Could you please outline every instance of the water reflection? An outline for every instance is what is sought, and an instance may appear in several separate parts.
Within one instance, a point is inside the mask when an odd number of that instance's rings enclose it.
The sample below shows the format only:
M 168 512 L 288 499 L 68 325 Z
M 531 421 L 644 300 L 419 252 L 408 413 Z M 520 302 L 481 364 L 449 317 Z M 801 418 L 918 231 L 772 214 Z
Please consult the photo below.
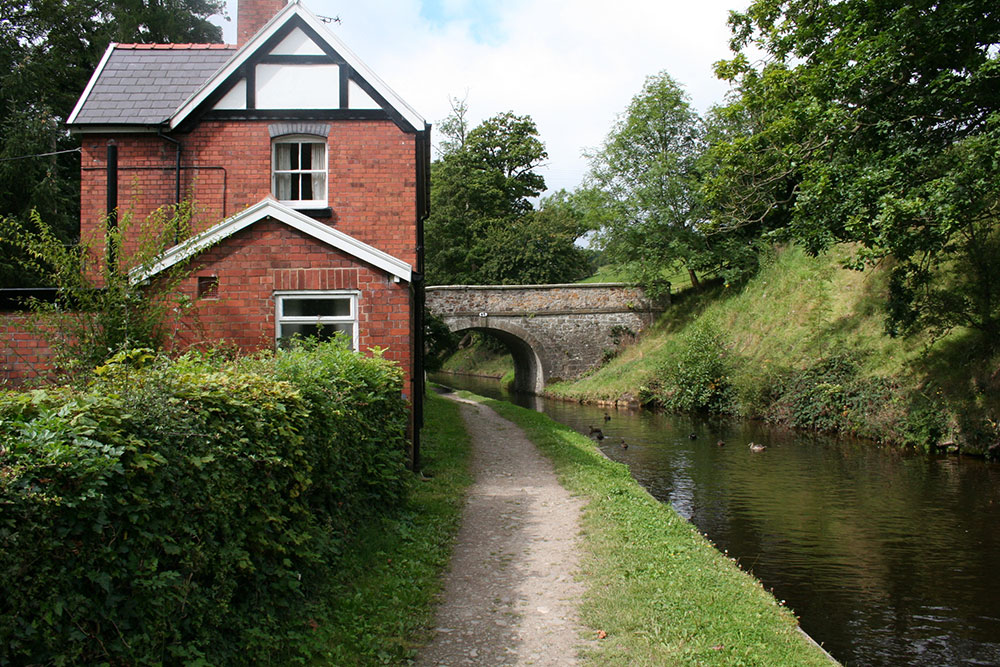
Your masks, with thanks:
M 536 409 L 581 432 L 599 424 L 608 437 L 601 445 L 607 455 L 628 465 L 634 477 L 657 498 L 673 506 L 795 609 L 804 629 L 847 665 L 911 665 L 1000 664 L 1000 578 L 995 575 L 995 555 L 1000 544 L 1000 466 L 968 458 L 929 457 L 854 441 L 778 429 L 757 423 L 610 410 L 611 421 L 603 424 L 604 408 L 502 394 L 497 383 L 442 376 L 440 381 Z M 752 453 L 747 446 L 750 441 L 767 444 L 766 452 Z M 627 450 L 617 445 L 623 436 L 630 443 Z

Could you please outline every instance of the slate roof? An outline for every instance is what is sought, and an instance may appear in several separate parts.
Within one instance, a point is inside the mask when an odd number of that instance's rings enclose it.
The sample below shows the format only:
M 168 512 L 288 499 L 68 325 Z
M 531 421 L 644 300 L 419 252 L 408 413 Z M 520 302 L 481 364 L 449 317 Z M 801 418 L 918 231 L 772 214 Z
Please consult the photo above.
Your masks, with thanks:
M 231 59 L 236 51 L 236 46 L 220 44 L 112 44 L 104 62 L 92 78 L 92 86 L 81 98 L 82 105 L 70 116 L 69 124 L 146 125 L 158 125 L 165 122 L 182 104 Z

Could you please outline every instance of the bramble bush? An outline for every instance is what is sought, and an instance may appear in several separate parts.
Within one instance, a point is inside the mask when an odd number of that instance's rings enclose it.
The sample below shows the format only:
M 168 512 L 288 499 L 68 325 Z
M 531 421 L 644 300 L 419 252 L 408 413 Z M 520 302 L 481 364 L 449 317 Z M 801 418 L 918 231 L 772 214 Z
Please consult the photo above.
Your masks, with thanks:
M 660 369 L 652 385 L 645 390 L 643 398 L 646 403 L 656 403 L 668 409 L 678 411 L 706 411 L 720 413 L 732 412 L 733 390 L 730 379 L 732 365 L 725 338 L 719 333 L 700 326 L 685 335 L 680 351 Z
M 304 661 L 319 646 L 312 640 L 324 614 L 323 591 L 346 541 L 364 520 L 395 509 L 404 498 L 407 409 L 401 395 L 401 371 L 385 359 L 360 357 L 336 342 L 308 345 L 235 363 L 193 354 L 172 362 L 141 350 L 122 353 L 97 370 L 88 389 L 59 388 L 0 394 L 0 664 L 285 664 Z
M 892 379 L 864 374 L 856 354 L 846 350 L 834 350 L 827 356 L 800 370 L 786 372 L 771 389 L 773 401 L 767 412 L 767 419 L 797 427 L 828 431 L 838 431 L 875 439 L 887 440 L 933 450 L 947 431 L 946 417 L 941 407 L 915 391 L 903 391 Z

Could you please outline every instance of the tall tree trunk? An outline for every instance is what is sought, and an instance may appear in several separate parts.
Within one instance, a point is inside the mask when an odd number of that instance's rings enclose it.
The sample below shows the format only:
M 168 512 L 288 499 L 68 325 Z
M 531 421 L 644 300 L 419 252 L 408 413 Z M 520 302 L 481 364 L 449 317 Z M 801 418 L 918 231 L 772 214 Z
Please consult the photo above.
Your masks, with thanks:
M 693 288 L 697 290 L 701 290 L 701 285 L 699 280 L 695 272 L 692 268 L 688 267 L 688 271 L 690 280 Z

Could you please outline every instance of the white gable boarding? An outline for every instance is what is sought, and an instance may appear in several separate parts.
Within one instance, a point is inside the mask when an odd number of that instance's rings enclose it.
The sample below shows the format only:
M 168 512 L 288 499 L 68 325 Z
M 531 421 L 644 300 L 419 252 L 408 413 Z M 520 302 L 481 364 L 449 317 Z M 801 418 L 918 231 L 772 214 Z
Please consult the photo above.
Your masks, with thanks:
M 313 219 L 269 197 L 268 197 L 164 252 L 153 264 L 140 266 L 130 272 L 132 283 L 139 283 L 149 279 L 162 271 L 207 249 L 238 232 L 262 220 L 269 218 L 280 222 L 377 268 L 382 270 L 395 279 L 409 282 L 412 278 L 412 268 L 409 264 L 357 239 Z
M 236 53 L 231 60 L 182 105 L 170 118 L 170 128 L 175 128 L 245 66 L 257 60 L 263 46 L 292 23 L 295 27 L 264 55 L 279 57 L 322 57 L 332 50 L 350 67 L 351 77 L 347 87 L 347 101 L 341 99 L 340 66 L 330 62 L 261 62 L 253 64 L 253 100 L 256 109 L 267 110 L 301 109 L 305 110 L 328 109 L 375 110 L 382 108 L 376 97 L 384 99 L 386 105 L 414 131 L 422 131 L 427 123 L 352 52 L 320 21 L 297 1 L 293 0 Z M 217 110 L 246 110 L 246 81 L 242 78 L 211 107 Z M 294 22 L 297 18 L 324 43 L 319 43 Z M 375 98 L 354 80 L 356 75 L 377 94 Z
M 246 110 L 246 79 L 241 79 L 214 105 L 213 109 L 226 110 Z
M 334 109 L 340 107 L 339 83 L 339 66 L 330 64 L 296 65 L 280 64 L 257 64 L 256 69 L 256 108 L 261 109 Z
M 324 50 L 299 28 L 295 28 L 269 53 L 272 55 L 313 55 L 320 56 L 325 55 Z

